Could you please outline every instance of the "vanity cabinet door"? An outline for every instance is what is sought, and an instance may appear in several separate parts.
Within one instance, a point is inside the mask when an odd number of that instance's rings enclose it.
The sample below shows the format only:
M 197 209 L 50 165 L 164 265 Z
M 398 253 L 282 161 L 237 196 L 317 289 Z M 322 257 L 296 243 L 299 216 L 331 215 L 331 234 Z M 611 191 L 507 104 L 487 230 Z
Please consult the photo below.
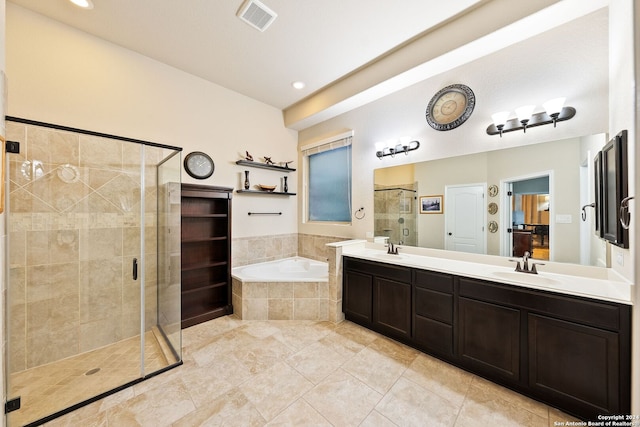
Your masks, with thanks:
M 520 310 L 481 301 L 460 297 L 458 301 L 459 318 L 458 323 L 458 345 L 459 355 L 462 363 L 477 372 L 491 376 L 515 382 L 520 381 L 520 338 L 521 314 Z
M 373 285 L 373 276 L 359 272 L 345 269 L 343 284 L 343 311 L 347 320 L 350 320 L 365 326 L 370 326 L 372 322 L 372 307 Z
M 548 401 L 561 403 L 563 408 L 579 414 L 590 414 L 594 417 L 600 414 L 617 414 L 625 412 L 621 400 L 619 334 L 613 332 L 534 314 L 529 314 L 528 319 L 529 387 Z
M 374 299 L 373 322 L 381 332 L 394 336 L 405 338 L 411 338 L 411 284 L 376 277 L 374 281 Z

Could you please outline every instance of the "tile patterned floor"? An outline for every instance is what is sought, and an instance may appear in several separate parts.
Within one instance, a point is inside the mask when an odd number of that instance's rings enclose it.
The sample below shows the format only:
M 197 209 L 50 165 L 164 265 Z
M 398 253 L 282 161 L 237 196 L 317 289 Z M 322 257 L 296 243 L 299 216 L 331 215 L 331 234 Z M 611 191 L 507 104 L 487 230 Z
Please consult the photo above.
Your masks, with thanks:
M 140 377 L 140 337 L 135 337 L 104 347 L 56 362 L 13 374 L 10 378 L 10 396 L 21 396 L 21 409 L 9 414 L 8 423 L 10 427 L 23 425 L 37 420 L 87 399 L 118 387 Z M 147 332 L 145 342 L 145 372 L 153 372 L 169 365 L 153 333 Z
M 227 316 L 183 330 L 183 365 L 48 423 L 49 427 L 70 426 L 173 426 L 177 427 L 216 426 L 492 426 L 506 425 L 531 426 L 553 426 L 555 421 L 575 420 L 565 414 L 346 321 L 336 325 L 326 322 L 298 321 L 242 321 L 232 316 Z

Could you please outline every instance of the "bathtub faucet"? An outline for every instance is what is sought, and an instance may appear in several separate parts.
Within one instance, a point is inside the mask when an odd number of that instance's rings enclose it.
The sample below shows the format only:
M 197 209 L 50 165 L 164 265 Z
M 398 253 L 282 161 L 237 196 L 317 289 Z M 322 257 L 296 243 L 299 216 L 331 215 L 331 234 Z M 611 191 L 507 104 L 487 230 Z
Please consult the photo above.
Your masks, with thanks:
M 388 245 L 386 245 L 388 249 L 387 254 L 391 254 L 398 255 L 398 247 L 394 247 L 393 243 L 390 243 L 389 241 Z

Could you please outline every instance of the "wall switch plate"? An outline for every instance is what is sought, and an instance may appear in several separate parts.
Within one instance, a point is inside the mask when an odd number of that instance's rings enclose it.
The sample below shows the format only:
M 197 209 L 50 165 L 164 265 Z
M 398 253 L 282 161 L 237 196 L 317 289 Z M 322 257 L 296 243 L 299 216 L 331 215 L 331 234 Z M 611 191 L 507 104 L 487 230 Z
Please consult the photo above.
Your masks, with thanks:
M 617 264 L 621 265 L 619 266 L 624 266 L 624 254 L 620 252 L 618 252 L 615 257 Z
M 374 233 L 370 231 L 367 231 L 366 234 L 366 238 L 368 238 L 369 239 L 374 237 Z
M 557 223 L 569 224 L 572 223 L 572 215 L 570 214 L 557 214 L 555 218 Z

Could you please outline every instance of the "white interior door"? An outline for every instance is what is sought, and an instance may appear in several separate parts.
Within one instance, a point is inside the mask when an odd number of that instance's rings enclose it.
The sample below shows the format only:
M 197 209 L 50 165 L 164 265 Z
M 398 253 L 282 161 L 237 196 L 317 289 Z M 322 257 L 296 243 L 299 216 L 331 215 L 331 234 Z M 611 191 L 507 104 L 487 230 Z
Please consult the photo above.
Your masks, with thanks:
M 486 253 L 486 233 L 485 229 L 486 213 L 484 196 L 486 184 L 474 184 L 459 186 L 446 186 L 445 191 L 445 249 L 450 250 L 474 253 Z

